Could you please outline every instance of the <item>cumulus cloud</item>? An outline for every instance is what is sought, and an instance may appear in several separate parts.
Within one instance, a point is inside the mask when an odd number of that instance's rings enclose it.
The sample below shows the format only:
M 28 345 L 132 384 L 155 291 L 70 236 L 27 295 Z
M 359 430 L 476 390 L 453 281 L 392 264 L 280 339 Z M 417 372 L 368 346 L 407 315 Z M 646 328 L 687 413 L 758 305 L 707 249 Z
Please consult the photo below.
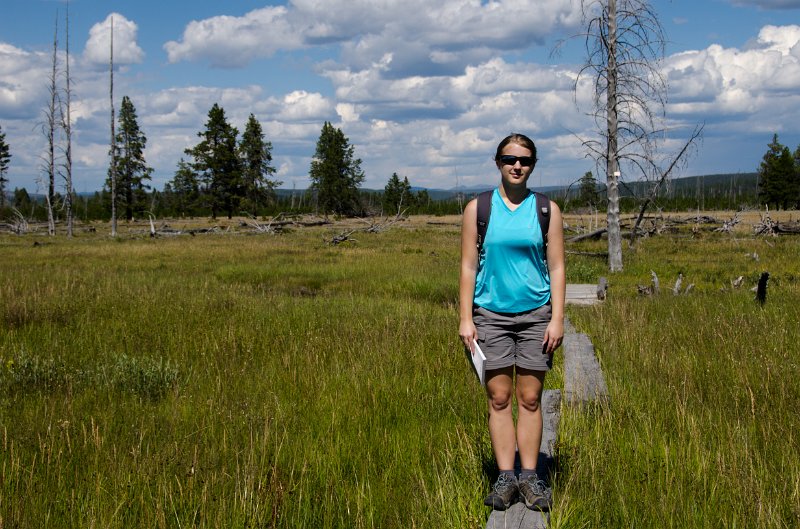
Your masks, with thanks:
M 113 21 L 113 35 L 114 63 L 119 66 L 140 63 L 144 59 L 144 53 L 137 43 L 138 25 L 134 22 L 129 20 L 119 13 L 112 13 L 102 22 L 96 23 L 90 30 L 89 38 L 86 43 L 83 55 L 85 61 L 97 67 L 107 67 L 109 63 L 112 21 Z
M 423 0 L 387 0 L 383 2 L 368 0 L 295 0 L 287 6 L 270 7 L 254 10 L 241 17 L 220 16 L 189 23 L 181 40 L 167 42 L 164 47 L 171 62 L 186 60 L 206 61 L 217 67 L 240 67 L 259 57 L 268 57 L 280 50 L 291 50 L 335 42 L 342 43 L 342 61 L 351 69 L 366 68 L 390 54 L 392 58 L 383 73 L 387 76 L 400 77 L 417 74 L 423 75 L 456 73 L 466 65 L 488 59 L 495 53 L 542 43 L 555 27 L 574 27 L 581 20 L 578 7 L 568 0 L 546 0 L 521 4 L 515 0 L 501 0 L 485 3 L 478 0 L 450 0 L 434 3 Z
M 713 45 L 704 50 L 686 52 L 670 57 L 664 66 L 670 82 L 672 104 L 670 110 L 681 113 L 708 112 L 727 114 L 762 112 L 780 105 L 781 101 L 769 101 L 771 97 L 782 95 L 794 101 L 800 91 L 800 59 L 797 55 L 800 43 L 800 26 L 765 26 L 759 33 L 756 43 L 748 49 L 724 48 L 718 45 Z
M 256 58 L 270 56 L 279 49 L 296 49 L 302 46 L 302 39 L 287 17 L 287 8 L 280 6 L 254 10 L 241 17 L 227 16 L 219 16 L 199 21 L 193 21 L 185 28 L 182 41 L 169 41 L 164 45 L 169 61 L 173 63 L 185 60 L 201 60 L 209 62 L 215 67 L 232 68 L 244 66 Z
M 35 117 L 39 111 L 37 104 L 46 96 L 46 80 L 52 67 L 52 55 L 39 52 L 31 52 L 0 42 L 0 114 L 7 118 L 14 118 L 18 119 Z

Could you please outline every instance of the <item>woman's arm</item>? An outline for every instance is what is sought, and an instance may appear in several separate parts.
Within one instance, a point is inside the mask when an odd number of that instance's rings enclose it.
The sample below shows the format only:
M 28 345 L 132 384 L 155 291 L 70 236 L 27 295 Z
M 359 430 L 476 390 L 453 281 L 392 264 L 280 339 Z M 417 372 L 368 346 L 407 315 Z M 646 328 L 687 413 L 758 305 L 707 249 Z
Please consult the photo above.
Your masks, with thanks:
M 460 319 L 459 334 L 461 339 L 474 355 L 472 340 L 477 340 L 477 331 L 472 318 L 473 303 L 478 261 L 477 238 L 477 199 L 469 202 L 465 208 L 462 220 L 461 243 L 461 261 L 459 285 L 459 301 Z
M 565 272 L 565 255 L 563 231 L 563 219 L 560 209 L 556 203 L 551 200 L 551 217 L 548 232 L 547 261 L 550 279 L 552 315 L 551 321 L 546 330 L 543 343 L 546 347 L 547 353 L 551 353 L 561 345 L 564 332 L 564 314 L 566 283 Z

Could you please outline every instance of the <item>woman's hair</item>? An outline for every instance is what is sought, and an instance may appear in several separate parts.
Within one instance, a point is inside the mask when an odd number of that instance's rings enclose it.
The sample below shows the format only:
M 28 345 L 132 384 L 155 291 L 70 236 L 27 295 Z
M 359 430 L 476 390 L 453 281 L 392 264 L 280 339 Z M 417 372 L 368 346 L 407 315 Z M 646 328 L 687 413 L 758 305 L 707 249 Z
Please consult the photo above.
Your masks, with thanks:
M 536 147 L 534 143 L 530 138 L 523 134 L 516 133 L 512 133 L 500 142 L 497 148 L 495 156 L 495 161 L 499 161 L 503 150 L 509 143 L 514 143 L 530 150 L 531 154 L 534 159 L 534 164 L 538 160 Z

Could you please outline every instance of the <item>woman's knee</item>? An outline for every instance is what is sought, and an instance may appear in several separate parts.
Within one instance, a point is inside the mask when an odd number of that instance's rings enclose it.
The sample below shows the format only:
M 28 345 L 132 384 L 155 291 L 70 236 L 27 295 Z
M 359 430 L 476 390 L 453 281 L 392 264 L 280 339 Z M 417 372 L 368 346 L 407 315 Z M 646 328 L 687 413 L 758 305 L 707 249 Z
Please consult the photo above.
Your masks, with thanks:
M 537 391 L 519 391 L 517 397 L 519 406 L 530 412 L 537 412 L 540 408 L 540 400 L 541 394 Z
M 513 396 L 511 391 L 499 391 L 492 393 L 489 397 L 489 404 L 490 412 L 501 413 L 507 411 L 511 411 L 512 407 L 512 400 Z

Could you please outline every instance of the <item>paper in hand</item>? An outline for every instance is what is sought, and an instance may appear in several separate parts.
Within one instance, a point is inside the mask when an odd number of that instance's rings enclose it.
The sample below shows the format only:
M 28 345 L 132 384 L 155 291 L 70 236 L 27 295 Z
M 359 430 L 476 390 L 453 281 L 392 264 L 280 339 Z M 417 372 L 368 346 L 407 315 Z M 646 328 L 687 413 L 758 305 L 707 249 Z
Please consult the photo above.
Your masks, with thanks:
M 472 343 L 473 345 L 474 352 L 471 356 L 472 363 L 481 384 L 481 385 L 485 386 L 485 362 L 486 358 L 484 354 L 478 344 L 474 339 Z

